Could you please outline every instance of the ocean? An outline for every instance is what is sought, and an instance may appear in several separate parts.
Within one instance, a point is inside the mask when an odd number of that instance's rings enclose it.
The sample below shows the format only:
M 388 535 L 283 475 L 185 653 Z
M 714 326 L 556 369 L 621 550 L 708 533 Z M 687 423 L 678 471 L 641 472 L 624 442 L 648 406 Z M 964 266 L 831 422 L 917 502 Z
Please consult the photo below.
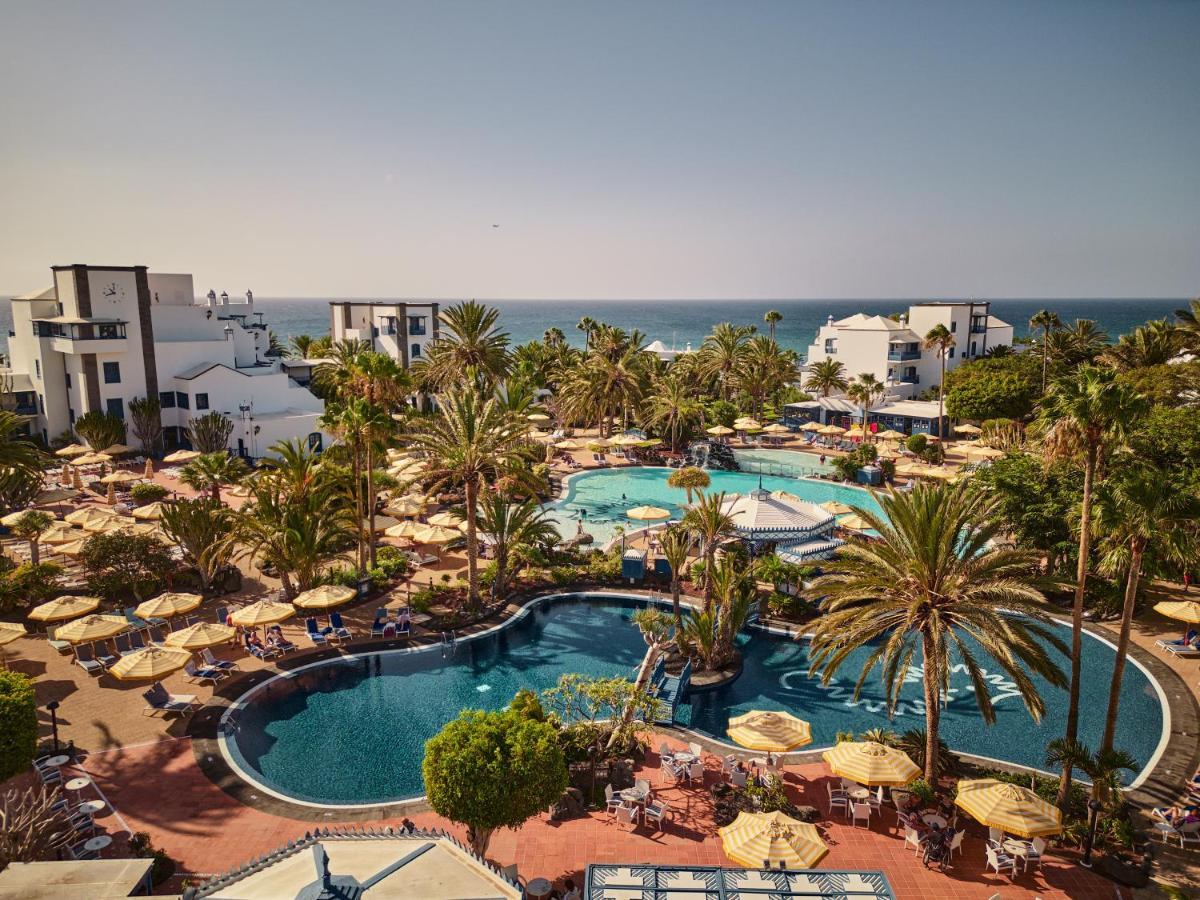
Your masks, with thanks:
M 627 329 L 638 328 L 649 338 L 678 349 L 697 348 L 715 324 L 725 321 L 757 325 L 765 334 L 764 313 L 772 308 L 784 314 L 775 331 L 779 345 L 804 353 L 829 315 L 837 319 L 859 312 L 884 315 L 906 309 L 910 300 L 835 300 L 807 299 L 803 300 L 653 300 L 507 300 L 487 301 L 501 310 L 500 325 L 516 344 L 539 338 L 551 327 L 559 327 L 571 343 L 582 346 L 583 334 L 575 327 L 583 316 Z M 1028 319 L 1041 308 L 1053 309 L 1066 323 L 1078 318 L 1093 318 L 1114 338 L 1151 319 L 1172 317 L 1174 310 L 1187 304 L 1183 299 L 1002 299 L 990 301 L 993 314 L 1015 326 L 1017 337 L 1028 334 Z M 255 304 L 277 336 L 284 341 L 298 334 L 323 335 L 329 332 L 328 300 L 313 298 L 296 299 L 255 297 Z M 6 337 L 11 326 L 11 309 L 7 298 L 0 298 L 0 334 Z

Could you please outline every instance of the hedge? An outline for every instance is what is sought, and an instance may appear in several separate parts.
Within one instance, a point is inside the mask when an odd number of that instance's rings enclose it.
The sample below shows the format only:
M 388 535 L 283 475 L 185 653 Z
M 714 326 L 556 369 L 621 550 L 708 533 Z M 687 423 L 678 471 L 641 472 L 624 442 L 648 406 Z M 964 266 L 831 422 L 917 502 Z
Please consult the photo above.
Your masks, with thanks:
M 36 753 L 38 724 L 33 680 L 18 672 L 2 670 L 0 674 L 0 782 L 30 767 Z

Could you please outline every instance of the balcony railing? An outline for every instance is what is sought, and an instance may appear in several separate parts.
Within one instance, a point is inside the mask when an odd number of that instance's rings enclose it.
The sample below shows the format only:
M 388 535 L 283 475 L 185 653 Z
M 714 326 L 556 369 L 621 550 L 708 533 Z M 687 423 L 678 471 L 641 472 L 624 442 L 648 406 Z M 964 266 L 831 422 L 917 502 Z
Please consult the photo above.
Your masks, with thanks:
M 980 323 L 972 323 L 969 330 L 972 334 L 984 334 L 988 331 L 987 324 L 982 322 Z
M 427 330 L 424 324 L 409 323 L 408 335 L 413 336 L 423 336 L 427 334 Z
M 910 361 L 920 359 L 922 354 L 918 348 L 914 350 L 889 350 L 887 357 L 888 361 Z
M 33 332 L 35 336 L 45 338 L 60 338 L 75 341 L 98 340 L 117 340 L 127 338 L 125 323 L 100 325 L 92 324 L 64 324 L 41 322 L 34 321 L 33 326 Z

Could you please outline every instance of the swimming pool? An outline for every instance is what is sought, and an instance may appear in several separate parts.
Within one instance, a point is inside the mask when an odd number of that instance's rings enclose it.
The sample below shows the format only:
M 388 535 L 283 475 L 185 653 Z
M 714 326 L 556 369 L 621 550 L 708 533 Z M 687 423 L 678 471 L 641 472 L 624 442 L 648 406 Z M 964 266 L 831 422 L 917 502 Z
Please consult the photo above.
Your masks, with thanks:
M 819 454 L 793 450 L 770 448 L 756 448 L 752 449 L 735 449 L 734 454 L 743 472 L 784 476 L 792 478 L 834 473 L 835 469 L 830 458 L 826 457 L 823 463 Z
M 602 543 L 613 537 L 616 526 L 623 525 L 630 531 L 644 524 L 627 519 L 625 514 L 628 509 L 641 505 L 652 505 L 668 509 L 674 518 L 682 518 L 686 496 L 683 490 L 670 487 L 667 482 L 671 469 L 660 467 L 630 467 L 587 471 L 571 476 L 564 496 L 544 507 L 564 538 L 574 535 L 580 525 Z M 867 490 L 846 485 L 810 479 L 710 470 L 710 492 L 747 493 L 761 485 L 768 491 L 783 490 L 818 504 L 833 500 L 878 511 L 879 506 Z
M 261 789 L 293 801 L 326 806 L 378 804 L 422 795 L 421 764 L 425 742 L 463 708 L 497 709 L 507 704 L 519 687 L 540 690 L 553 686 L 561 673 L 576 672 L 591 676 L 632 675 L 646 648 L 630 617 L 640 601 L 615 594 L 545 596 L 530 604 L 524 617 L 444 652 L 439 647 L 370 653 L 313 664 L 277 677 L 248 692 L 229 713 L 221 747 L 227 761 Z M 813 724 L 814 749 L 833 744 L 837 732 L 888 726 L 898 731 L 924 726 L 919 669 L 911 673 L 894 720 L 889 723 L 877 679 L 872 680 L 857 703 L 851 699 L 855 665 L 827 687 L 807 677 L 807 644 L 756 632 L 740 636 L 745 668 L 737 681 L 714 691 L 695 695 L 677 711 L 680 724 L 722 741 L 729 717 L 754 709 L 790 710 Z M 1040 683 L 1049 713 L 1040 724 L 1032 722 L 1010 683 L 1001 675 L 989 674 L 998 722 L 989 729 L 978 715 L 965 673 L 955 670 L 949 704 L 942 717 L 942 735 L 954 749 L 1040 768 L 1046 743 L 1062 731 L 1066 705 L 1066 692 Z M 1157 686 L 1136 663 L 1126 669 L 1117 746 L 1130 752 L 1144 767 L 1156 758 L 1164 731 L 1164 712 Z M 1095 747 L 1101 736 L 1113 649 L 1090 635 L 1084 642 L 1080 738 Z

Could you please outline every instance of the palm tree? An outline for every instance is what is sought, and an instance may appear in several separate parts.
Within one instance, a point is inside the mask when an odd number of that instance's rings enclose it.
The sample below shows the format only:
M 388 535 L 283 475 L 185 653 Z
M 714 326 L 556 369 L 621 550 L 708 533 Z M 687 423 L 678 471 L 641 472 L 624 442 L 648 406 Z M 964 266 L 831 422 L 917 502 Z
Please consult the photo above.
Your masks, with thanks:
M 1154 571 L 1186 564 L 1194 556 L 1197 545 L 1196 523 L 1200 520 L 1200 499 L 1173 482 L 1168 473 L 1152 467 L 1135 465 L 1117 470 L 1098 489 L 1096 503 L 1097 531 L 1104 536 L 1105 553 L 1099 566 L 1105 574 L 1116 575 L 1125 572 L 1126 583 L 1119 636 L 1110 689 L 1101 753 L 1112 749 L 1119 709 L 1121 684 L 1127 657 L 1130 633 L 1143 567 Z
M 326 360 L 313 369 L 312 384 L 320 392 L 320 396 L 331 399 L 345 398 L 353 392 L 353 382 L 359 370 L 360 359 L 365 354 L 371 352 L 371 345 L 365 340 L 351 339 L 337 342 L 331 345 L 326 355 Z
M 736 371 L 740 364 L 749 338 L 754 330 L 747 326 L 735 326 L 726 322 L 716 325 L 711 334 L 706 337 L 698 353 L 698 360 L 701 374 L 706 378 L 715 380 L 719 387 L 721 399 L 728 400 Z
M 727 555 L 717 563 L 712 573 L 713 590 L 720 613 L 718 622 L 716 646 L 711 660 L 716 666 L 724 666 L 733 656 L 735 638 L 745 623 L 756 597 L 756 583 L 749 567 L 744 567 L 732 556 Z
M 923 343 L 924 349 L 936 351 L 940 361 L 940 376 L 938 390 L 939 413 L 937 434 L 943 443 L 946 437 L 944 430 L 944 406 L 946 359 L 949 352 L 955 345 L 955 338 L 944 324 L 938 324 L 926 334 Z
M 463 487 L 465 497 L 465 516 L 467 525 L 468 599 L 473 608 L 479 606 L 477 518 L 480 490 L 504 473 L 512 473 L 521 457 L 520 442 L 526 425 L 503 413 L 494 397 L 486 397 L 476 390 L 463 391 L 453 391 L 440 397 L 437 413 L 422 424 L 424 429 L 412 435 L 415 445 L 422 451 L 428 467 L 425 476 L 432 489 Z
M 490 384 L 502 378 L 508 365 L 509 334 L 498 329 L 499 310 L 471 300 L 452 305 L 439 314 L 443 328 L 437 340 L 431 347 L 423 368 L 423 375 L 428 385 L 439 389 L 448 386 L 460 386 L 477 379 Z
M 672 471 L 667 480 L 670 487 L 685 490 L 687 505 L 692 505 L 694 492 L 701 492 L 707 489 L 711 483 L 711 478 L 707 472 L 697 466 L 686 466 Z
M 1050 332 L 1061 327 L 1062 323 L 1057 313 L 1047 309 L 1042 309 L 1035 313 L 1029 320 L 1030 329 L 1042 328 L 1043 332 L 1041 344 L 1042 368 L 1042 393 L 1045 393 L 1047 382 L 1048 355 L 1049 351 L 1048 340 Z
M 1081 365 L 1090 364 L 1108 345 L 1108 335 L 1096 325 L 1095 321 L 1087 319 L 1077 319 L 1070 327 L 1052 332 L 1045 338 L 1051 360 L 1066 369 L 1074 369 Z
M 375 567 L 376 551 L 374 535 L 376 496 L 374 478 L 375 450 L 380 441 L 392 432 L 393 420 L 381 406 L 361 397 L 338 403 L 329 403 L 321 419 L 322 425 L 335 433 L 345 444 L 351 455 L 352 488 L 358 520 L 359 550 L 359 568 Z M 362 521 L 365 516 L 367 521 L 365 530 Z
M 225 540 L 232 529 L 235 517 L 230 508 L 206 495 L 193 499 L 183 499 L 163 504 L 160 525 L 172 544 L 180 548 L 185 562 L 197 570 L 203 591 L 207 592 L 215 576 L 231 559 L 233 549 Z
M 659 379 L 654 383 L 652 395 L 648 399 L 644 416 L 645 424 L 655 428 L 668 438 L 672 452 L 678 452 L 682 443 L 695 428 L 704 422 L 704 407 L 695 390 L 681 379 L 669 376 Z
M 704 563 L 704 607 L 706 613 L 712 611 L 714 586 L 713 577 L 716 549 L 721 542 L 734 531 L 734 522 L 725 510 L 725 492 L 714 494 L 701 494 L 698 501 L 686 512 L 681 524 L 700 541 Z
M 692 537 L 685 528 L 669 527 L 664 531 L 661 541 L 661 552 L 671 569 L 670 584 L 672 606 L 677 638 L 682 640 L 683 632 L 683 624 L 681 600 L 681 583 L 686 571 L 687 563 L 694 546 Z
M 549 547 L 560 541 L 560 536 L 552 521 L 533 497 L 520 502 L 510 501 L 498 493 L 489 493 L 480 501 L 477 519 L 477 528 L 490 542 L 495 550 L 495 564 L 494 595 L 499 598 L 506 596 L 509 582 L 511 557 L 514 550 L 523 546 Z
M 222 485 L 236 484 L 249 472 L 245 463 L 240 457 L 232 456 L 223 451 L 202 454 L 186 463 L 180 471 L 179 480 L 193 489 L 201 492 L 208 491 L 215 502 L 221 502 L 220 489 Z
M 760 335 L 751 338 L 745 348 L 735 375 L 739 389 L 751 399 L 753 412 L 757 415 L 762 414 L 766 397 L 775 395 L 782 387 L 793 382 L 797 374 L 796 353 L 790 350 L 781 350 L 772 339 Z
M 847 387 L 847 398 L 862 407 L 862 426 L 865 438 L 867 428 L 868 416 L 870 408 L 878 404 L 886 394 L 886 387 L 871 373 L 862 373 Z
M 1084 457 L 1084 481 L 1080 508 L 1078 561 L 1072 619 L 1071 680 L 1065 738 L 1074 741 L 1078 734 L 1082 641 L 1082 623 L 1086 583 L 1093 535 L 1092 510 L 1095 475 L 1102 452 L 1124 442 L 1134 421 L 1145 407 L 1145 400 L 1128 385 L 1118 381 L 1112 370 L 1087 366 L 1052 383 L 1041 403 L 1033 427 L 1034 433 L 1040 435 L 1047 460 Z M 1059 805 L 1065 802 L 1070 783 L 1070 767 L 1063 771 L 1059 792 Z
M 783 314 L 777 310 L 772 309 L 767 311 L 764 315 L 764 322 L 768 325 L 769 331 L 769 338 L 774 343 L 777 323 L 783 319 Z
M 1175 314 L 1181 334 L 1181 340 L 1185 348 L 1193 352 L 1200 352 L 1200 298 L 1190 300 L 1189 307 L 1177 309 Z
M 1099 361 L 1123 372 L 1167 363 L 1182 350 L 1186 334 L 1180 327 L 1162 320 L 1153 320 L 1138 327 L 1128 334 L 1121 336 L 1116 344 L 1105 347 L 1099 354 Z
M 269 455 L 260 462 L 255 478 L 256 482 L 271 482 L 287 496 L 296 501 L 302 501 L 320 486 L 322 467 L 321 456 L 300 439 L 290 439 L 270 445 Z
M 1093 754 L 1088 747 L 1074 740 L 1059 738 L 1051 741 L 1047 746 L 1046 764 L 1069 772 L 1076 767 L 1084 772 L 1092 783 L 1091 798 L 1107 806 L 1122 795 L 1120 775 L 1121 770 L 1137 771 L 1138 763 L 1131 755 L 1122 750 L 1102 749 Z
M 31 563 L 36 566 L 40 563 L 39 540 L 41 536 L 54 520 L 51 516 L 41 511 L 32 510 L 22 514 L 10 528 L 14 535 L 29 542 Z
M 9 411 L 0 410 L 0 470 L 19 476 L 24 480 L 40 482 L 45 458 L 38 446 L 22 431 L 28 422 L 25 418 Z
M 217 411 L 213 411 L 201 416 L 192 418 L 186 428 L 187 439 L 193 450 L 203 454 L 225 452 L 233 429 L 233 422 Z
M 293 357 L 304 359 L 311 358 L 309 355 L 314 344 L 314 340 L 312 336 L 305 334 L 301 334 L 292 337 L 290 341 L 290 346 Z
M 98 452 L 113 444 L 125 442 L 125 424 L 119 417 L 107 412 L 92 411 L 79 416 L 73 426 L 76 434 L 86 442 L 94 450 Z
M 585 352 L 591 349 L 591 338 L 593 333 L 597 328 L 599 323 L 590 316 L 583 316 L 580 320 L 576 328 L 584 333 L 585 337 Z
M 819 391 L 823 397 L 828 397 L 832 391 L 845 391 L 849 383 L 845 375 L 845 366 L 841 361 L 830 358 L 826 358 L 811 364 L 808 368 L 809 375 L 804 383 L 804 389 L 812 391 Z
M 918 651 L 922 659 L 926 723 L 925 778 L 936 784 L 940 712 L 948 694 L 951 665 L 962 664 L 974 684 L 974 698 L 986 723 L 993 724 L 995 714 L 973 641 L 1000 666 L 1016 686 L 1031 716 L 1039 720 L 1045 707 L 1030 673 L 1061 686 L 1066 680 L 1038 638 L 1064 650 L 1051 626 L 1043 595 L 1030 579 L 1037 560 L 1033 551 L 1001 548 L 992 542 L 1001 533 L 997 500 L 973 491 L 967 482 L 956 485 L 918 485 L 909 493 L 876 494 L 883 514 L 865 508 L 854 509 L 880 536 L 872 543 L 856 540 L 846 545 L 805 593 L 811 599 L 825 598 L 811 644 L 812 667 L 827 685 L 858 648 L 874 646 L 861 667 L 855 686 L 855 697 L 876 665 L 880 665 L 888 704 L 894 708 Z
M 631 723 L 638 706 L 638 698 L 643 696 L 658 659 L 676 641 L 676 637 L 672 632 L 672 620 L 659 609 L 651 607 L 635 611 L 632 616 L 632 623 L 638 627 L 647 646 L 647 650 L 636 675 L 632 695 L 622 710 L 621 721 L 622 727 L 614 728 L 609 738 L 607 747 L 612 747 L 620 738 L 624 728 Z

